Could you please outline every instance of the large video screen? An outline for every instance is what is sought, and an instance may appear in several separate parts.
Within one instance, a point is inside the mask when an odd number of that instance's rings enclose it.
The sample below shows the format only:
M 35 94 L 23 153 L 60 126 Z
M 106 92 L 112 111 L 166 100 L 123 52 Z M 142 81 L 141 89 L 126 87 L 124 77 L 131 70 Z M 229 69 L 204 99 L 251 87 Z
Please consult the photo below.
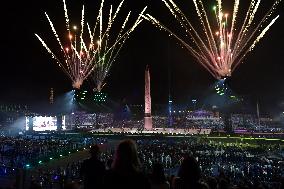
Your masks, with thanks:
M 57 130 L 57 118 L 55 115 L 54 117 L 50 116 L 37 116 L 32 118 L 33 120 L 33 130 L 36 131 L 52 131 Z M 66 129 L 65 124 L 65 116 L 62 116 L 62 129 L 64 130 Z M 30 129 L 29 128 L 29 117 L 26 117 L 26 130 Z

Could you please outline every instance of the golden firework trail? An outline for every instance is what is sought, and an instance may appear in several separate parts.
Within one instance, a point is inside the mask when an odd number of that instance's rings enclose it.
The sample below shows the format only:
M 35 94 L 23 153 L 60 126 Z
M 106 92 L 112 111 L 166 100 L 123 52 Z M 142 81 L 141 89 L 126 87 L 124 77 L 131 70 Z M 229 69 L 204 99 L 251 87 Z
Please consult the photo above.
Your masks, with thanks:
M 216 78 L 219 79 L 230 76 L 232 73 L 250 51 L 252 51 L 257 44 L 265 35 L 270 28 L 276 21 L 279 17 L 279 15 L 271 19 L 274 12 L 281 0 L 275 0 L 272 6 L 260 20 L 256 20 L 256 15 L 262 0 L 251 0 L 245 18 L 239 18 L 238 14 L 239 10 L 240 0 L 234 0 L 233 14 L 225 13 L 222 0 L 215 0 L 216 4 L 210 12 L 214 17 L 214 19 L 210 18 L 207 13 L 202 0 L 193 0 L 193 1 L 197 15 L 200 21 L 200 25 L 195 26 L 190 22 L 188 18 L 175 3 L 173 0 L 162 0 L 165 5 L 178 22 L 181 27 L 181 29 L 185 31 L 185 35 L 179 35 L 162 23 L 157 19 L 149 14 L 142 15 L 144 16 L 142 17 L 151 22 L 160 29 L 169 32 L 170 36 L 174 36 L 198 61 L 203 66 Z M 239 19 L 241 23 L 237 23 Z M 202 31 L 197 29 L 202 28 Z M 236 26 L 240 24 L 239 28 Z
M 91 29 L 89 23 L 85 23 L 85 7 L 82 8 L 81 21 L 80 27 L 74 26 L 71 27 L 65 0 L 63 2 L 67 34 L 68 40 L 62 40 L 68 43 L 63 43 L 58 35 L 53 23 L 46 12 L 46 16 L 52 31 L 60 47 L 60 54 L 58 55 L 48 47 L 45 41 L 37 34 L 35 35 L 57 63 L 62 70 L 68 75 L 72 82 L 72 87 L 79 89 L 83 83 L 83 81 L 92 75 L 95 82 L 95 90 L 100 91 L 104 85 L 104 81 L 112 65 L 119 53 L 119 52 L 129 36 L 143 20 L 142 16 L 146 9 L 146 6 L 136 19 L 133 24 L 129 24 L 129 20 L 131 12 L 128 13 L 118 33 L 112 32 L 112 26 L 118 16 L 124 1 L 121 1 L 114 13 L 113 10 L 113 6 L 110 6 L 107 25 L 104 29 L 103 9 L 104 11 L 104 0 L 101 1 L 101 3 L 94 27 Z M 85 27 L 87 28 L 88 37 L 85 37 Z

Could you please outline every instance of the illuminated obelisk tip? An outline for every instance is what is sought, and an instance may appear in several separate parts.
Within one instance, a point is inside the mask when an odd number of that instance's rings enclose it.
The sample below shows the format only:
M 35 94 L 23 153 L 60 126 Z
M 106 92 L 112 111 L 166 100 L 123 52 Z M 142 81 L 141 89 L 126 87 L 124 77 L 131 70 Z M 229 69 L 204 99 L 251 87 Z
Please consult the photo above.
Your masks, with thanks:
M 151 108 L 151 102 L 150 85 L 150 74 L 148 65 L 146 66 L 145 75 L 145 110 L 144 125 L 144 129 L 148 130 L 152 130 L 152 125 Z

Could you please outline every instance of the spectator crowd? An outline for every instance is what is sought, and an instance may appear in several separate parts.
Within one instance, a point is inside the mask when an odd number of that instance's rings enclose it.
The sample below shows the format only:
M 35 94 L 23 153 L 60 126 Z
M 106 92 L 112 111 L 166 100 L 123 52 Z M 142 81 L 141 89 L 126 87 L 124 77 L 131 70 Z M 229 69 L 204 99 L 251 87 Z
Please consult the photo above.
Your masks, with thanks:
M 154 140 L 144 139 L 135 141 L 129 140 L 122 141 L 118 144 L 112 145 L 113 141 L 104 140 L 104 144 L 95 145 L 90 148 L 91 158 L 86 160 L 71 164 L 64 168 L 60 168 L 52 171 L 53 179 L 57 175 L 58 182 L 63 181 L 60 185 L 62 188 L 71 186 L 65 183 L 72 183 L 72 187 L 79 188 L 181 188 L 261 188 L 274 189 L 283 188 L 282 179 L 284 175 L 283 150 L 280 145 L 268 146 L 261 146 L 238 145 L 234 144 L 228 145 L 212 142 L 209 143 L 191 139 L 178 141 L 169 139 L 159 140 Z M 53 188 L 52 184 L 44 184 L 41 173 L 35 180 L 42 188 Z M 38 182 L 40 177 L 42 180 Z

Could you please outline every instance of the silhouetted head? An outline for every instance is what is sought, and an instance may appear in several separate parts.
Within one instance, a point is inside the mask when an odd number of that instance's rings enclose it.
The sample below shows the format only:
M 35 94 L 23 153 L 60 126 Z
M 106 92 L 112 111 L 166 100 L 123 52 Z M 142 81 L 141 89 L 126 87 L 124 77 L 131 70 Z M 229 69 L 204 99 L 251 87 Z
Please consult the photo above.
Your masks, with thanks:
M 190 156 L 186 156 L 183 160 L 179 169 L 178 175 L 183 181 L 190 182 L 198 182 L 201 177 L 201 171 L 198 163 L 194 157 Z
M 131 172 L 135 171 L 135 172 L 139 171 L 140 163 L 138 157 L 137 148 L 135 142 L 132 140 L 123 140 L 118 146 L 116 150 L 116 152 L 112 168 L 120 172 Z

